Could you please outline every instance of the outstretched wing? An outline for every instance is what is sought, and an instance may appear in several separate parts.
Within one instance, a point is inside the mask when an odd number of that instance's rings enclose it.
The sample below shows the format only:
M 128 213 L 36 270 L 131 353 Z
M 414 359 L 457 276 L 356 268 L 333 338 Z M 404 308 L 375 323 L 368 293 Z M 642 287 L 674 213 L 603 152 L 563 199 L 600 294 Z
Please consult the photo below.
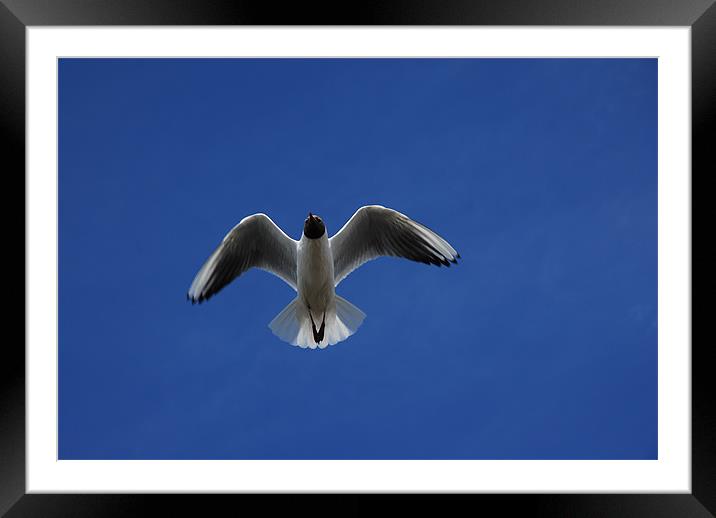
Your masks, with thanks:
M 210 298 L 234 279 L 252 267 L 260 268 L 278 276 L 295 289 L 297 289 L 296 257 L 297 253 L 297 242 L 288 236 L 266 215 L 259 213 L 245 218 L 226 235 L 221 243 L 204 264 L 195 277 L 186 297 L 193 302 L 202 302 Z
M 336 286 L 351 272 L 366 262 L 381 256 L 396 256 L 427 264 L 443 265 L 448 266 L 452 263 L 456 263 L 460 256 L 448 242 L 423 225 L 394 210 L 380 206 L 375 205 L 361 207 L 335 236 L 330 239 L 334 263 L 334 277 Z

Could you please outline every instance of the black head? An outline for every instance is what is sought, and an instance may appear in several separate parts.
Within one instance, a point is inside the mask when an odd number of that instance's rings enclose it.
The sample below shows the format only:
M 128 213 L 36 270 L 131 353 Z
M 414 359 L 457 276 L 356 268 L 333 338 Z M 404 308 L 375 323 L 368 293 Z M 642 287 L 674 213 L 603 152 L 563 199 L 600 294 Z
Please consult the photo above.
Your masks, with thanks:
M 304 234 L 307 238 L 312 239 L 317 239 L 323 236 L 326 230 L 323 222 L 321 218 L 312 214 L 309 212 L 308 216 L 304 224 Z

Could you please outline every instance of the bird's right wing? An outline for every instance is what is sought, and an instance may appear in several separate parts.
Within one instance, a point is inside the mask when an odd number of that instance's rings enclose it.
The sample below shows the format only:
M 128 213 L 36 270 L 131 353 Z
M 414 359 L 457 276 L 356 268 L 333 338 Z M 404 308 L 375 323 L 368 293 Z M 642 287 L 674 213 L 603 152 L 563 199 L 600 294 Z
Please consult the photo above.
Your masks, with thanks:
M 423 225 L 394 210 L 375 205 L 361 207 L 335 236 L 329 239 L 334 261 L 334 277 L 336 286 L 351 272 L 366 262 L 381 256 L 396 256 L 427 264 L 443 265 L 448 266 L 452 263 L 456 263 L 459 255 L 448 242 Z
M 245 218 L 226 235 L 221 243 L 204 264 L 195 277 L 186 297 L 193 302 L 201 302 L 210 298 L 234 279 L 252 267 L 260 268 L 278 276 L 295 289 L 297 289 L 297 242 L 288 236 L 266 215 L 259 213 Z

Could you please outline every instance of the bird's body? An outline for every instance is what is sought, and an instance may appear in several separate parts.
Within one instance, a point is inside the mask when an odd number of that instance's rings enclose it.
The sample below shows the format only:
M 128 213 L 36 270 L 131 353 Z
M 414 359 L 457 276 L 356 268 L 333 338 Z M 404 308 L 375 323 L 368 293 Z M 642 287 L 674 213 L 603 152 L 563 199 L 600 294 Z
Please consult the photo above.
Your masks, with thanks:
M 277 315 L 269 326 L 278 337 L 294 345 L 311 348 L 323 348 L 346 339 L 356 331 L 366 317 L 363 312 L 335 293 L 335 287 L 352 271 L 369 260 L 382 256 L 395 256 L 439 266 L 457 262 L 459 255 L 446 241 L 430 230 L 397 211 L 379 206 L 367 206 L 359 209 L 340 231 L 329 239 L 325 225 L 321 218 L 310 213 L 304 224 L 304 231 L 299 241 L 292 240 L 264 214 L 249 216 L 232 229 L 196 275 L 187 296 L 193 302 L 201 302 L 211 297 L 237 276 L 252 267 L 257 267 L 276 274 L 297 291 L 297 297 Z
M 303 236 L 298 243 L 297 260 L 298 295 L 301 299 L 312 311 L 314 319 L 321 319 L 322 314 L 332 302 L 335 292 L 333 258 L 329 242 L 325 234 L 321 238 L 311 239 Z
M 309 320 L 316 324 L 318 335 L 326 314 L 332 314 L 335 310 L 335 291 L 333 259 L 329 241 L 325 232 L 320 238 L 311 239 L 303 235 L 297 245 L 297 263 L 298 297 L 306 307 L 310 315 Z

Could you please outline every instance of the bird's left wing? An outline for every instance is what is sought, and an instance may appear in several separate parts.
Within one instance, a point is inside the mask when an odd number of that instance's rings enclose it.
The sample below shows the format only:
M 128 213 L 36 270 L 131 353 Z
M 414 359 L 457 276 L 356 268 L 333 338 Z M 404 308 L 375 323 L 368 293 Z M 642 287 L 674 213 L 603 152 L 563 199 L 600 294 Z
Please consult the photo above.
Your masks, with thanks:
M 193 302 L 201 302 L 210 298 L 234 279 L 252 267 L 256 267 L 277 275 L 292 287 L 297 290 L 297 275 L 296 270 L 297 242 L 288 236 L 266 215 L 259 213 L 245 218 L 228 233 L 218 247 L 204 264 L 195 277 L 186 297 Z
M 375 205 L 361 207 L 335 236 L 329 239 L 334 261 L 334 282 L 336 286 L 351 272 L 366 262 L 381 256 L 396 256 L 427 264 L 451 266 L 459 256 L 455 249 L 444 239 L 426 227 L 412 220 L 400 212 L 382 206 Z

